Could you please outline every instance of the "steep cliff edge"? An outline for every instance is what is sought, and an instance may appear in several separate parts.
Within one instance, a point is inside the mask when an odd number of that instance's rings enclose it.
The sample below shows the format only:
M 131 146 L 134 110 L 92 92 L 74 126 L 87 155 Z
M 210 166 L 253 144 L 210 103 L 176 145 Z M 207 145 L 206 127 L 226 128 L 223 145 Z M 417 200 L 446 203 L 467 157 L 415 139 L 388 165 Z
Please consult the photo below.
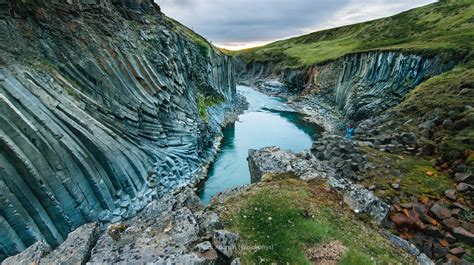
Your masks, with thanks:
M 69 232 L 86 222 L 98 220 L 107 221 L 132 216 L 149 202 L 158 190 L 165 191 L 173 187 L 195 182 L 199 173 L 214 154 L 214 141 L 226 119 L 226 113 L 234 110 L 235 87 L 232 60 L 218 51 L 203 39 L 163 15 L 157 5 L 150 0 L 72 0 L 24 1 L 0 0 L 0 184 L 0 258 L 17 253 L 38 240 L 44 240 L 54 247 L 63 241 Z
M 422 82 L 451 68 L 455 65 L 454 61 L 445 61 L 438 56 L 428 57 L 412 54 L 404 54 L 399 52 L 377 51 L 349 54 L 330 62 L 301 69 L 287 69 L 277 74 L 271 64 L 253 64 L 244 70 L 240 67 L 239 79 L 248 80 L 275 79 L 283 83 L 291 93 L 304 95 L 315 94 L 322 96 L 338 108 L 347 119 L 358 121 L 379 114 L 383 111 L 402 102 L 407 93 Z

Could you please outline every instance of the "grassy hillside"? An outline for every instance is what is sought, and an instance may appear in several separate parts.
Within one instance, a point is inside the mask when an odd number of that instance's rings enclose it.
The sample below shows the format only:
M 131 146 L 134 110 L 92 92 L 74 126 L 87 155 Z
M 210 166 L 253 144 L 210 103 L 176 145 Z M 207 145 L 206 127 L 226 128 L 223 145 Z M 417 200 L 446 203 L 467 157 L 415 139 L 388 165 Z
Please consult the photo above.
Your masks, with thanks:
M 286 40 L 279 41 L 265 46 L 239 51 L 237 55 L 247 63 L 272 61 L 283 67 L 297 68 L 317 64 L 340 57 L 349 53 L 373 50 L 397 50 L 428 54 L 441 54 L 451 58 L 454 55 L 471 57 L 474 44 L 474 0 L 447 0 L 407 11 L 391 17 L 317 32 Z
M 421 129 L 416 126 L 417 122 L 421 122 L 423 117 L 430 113 L 437 115 L 442 120 L 449 118 L 453 122 L 453 126 L 447 129 L 441 126 L 433 132 L 430 140 L 424 144 L 438 146 L 438 152 L 442 155 L 443 160 L 450 161 L 462 158 L 466 159 L 466 164 L 474 168 L 474 155 L 473 151 L 474 143 L 474 110 L 471 106 L 474 101 L 474 63 L 472 59 L 469 63 L 463 64 L 458 66 L 452 70 L 428 80 L 417 87 L 409 93 L 404 101 L 399 105 L 391 109 L 388 113 L 391 120 L 398 124 L 403 124 L 401 130 L 415 132 L 422 136 Z M 404 124 L 409 119 L 415 120 L 415 123 Z
M 226 227 L 239 233 L 241 237 L 241 245 L 237 254 L 242 260 L 243 264 L 355 264 L 415 264 L 413 259 L 392 246 L 388 240 L 383 237 L 376 225 L 366 221 L 365 216 L 358 216 L 342 205 L 342 197 L 335 192 L 328 190 L 322 180 L 307 182 L 291 179 L 281 181 L 260 183 L 238 196 L 231 197 L 221 204 L 214 206 L 222 219 Z

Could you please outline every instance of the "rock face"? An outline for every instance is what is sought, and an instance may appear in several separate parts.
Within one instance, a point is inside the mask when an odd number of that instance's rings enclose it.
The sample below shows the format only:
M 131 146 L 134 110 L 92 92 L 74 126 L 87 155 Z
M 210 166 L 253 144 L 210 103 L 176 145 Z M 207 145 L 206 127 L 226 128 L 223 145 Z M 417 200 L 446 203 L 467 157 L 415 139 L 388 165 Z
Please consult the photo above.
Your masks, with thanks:
M 349 118 L 353 120 L 363 120 L 381 112 L 401 102 L 409 91 L 428 78 L 441 73 L 453 67 L 455 63 L 444 62 L 438 57 L 426 57 L 395 52 L 366 52 L 347 55 L 332 62 L 300 70 L 283 70 L 273 69 L 272 63 L 245 65 L 239 64 L 238 71 L 239 80 L 252 79 L 276 79 L 286 84 L 288 89 L 294 93 L 302 93 L 306 94 L 310 91 L 321 92 Z
M 136 217 L 125 223 L 126 229 L 122 232 L 119 240 L 115 240 L 106 233 L 100 237 L 91 254 L 91 264 L 98 264 L 108 263 L 139 264 L 150 263 L 163 264 L 197 264 L 204 263 L 209 259 L 216 261 L 218 257 L 216 251 L 208 241 L 213 238 L 213 229 L 221 226 L 218 218 L 213 222 L 206 221 L 208 215 L 216 215 L 204 208 L 199 199 L 191 189 L 182 189 L 172 194 L 166 195 L 161 199 L 153 202 L 149 205 Z M 236 246 L 225 245 L 231 248 Z
M 89 260 L 91 249 L 97 241 L 99 233 L 99 227 L 97 223 L 90 223 L 82 226 L 68 235 L 67 239 L 56 249 L 52 252 L 50 245 L 43 241 L 38 241 L 16 256 L 10 257 L 6 259 L 1 263 L 2 265 L 35 264 L 84 264 Z
M 213 218 L 216 214 L 204 208 L 196 194 L 190 188 L 183 188 L 152 202 L 140 213 L 135 217 L 123 223 L 110 225 L 107 230 L 99 233 L 97 224 L 92 223 L 86 224 L 69 234 L 68 239 L 52 252 L 49 245 L 43 241 L 39 241 L 20 254 L 7 259 L 1 264 L 31 264 L 30 262 L 37 264 L 173 264 L 221 264 L 228 261 L 237 247 L 239 236 L 231 232 L 219 229 L 222 225 L 218 219 Z
M 319 160 L 308 151 L 297 154 L 290 151 L 282 150 L 276 147 L 268 147 L 257 150 L 250 150 L 248 159 L 252 182 L 267 181 L 291 177 L 296 177 L 305 180 L 310 180 L 319 177 L 325 179 L 330 186 L 344 194 L 344 201 L 351 209 L 357 213 L 365 213 L 373 217 L 376 222 L 381 223 L 388 214 L 389 206 L 381 200 L 370 191 L 359 185 L 354 184 L 351 180 L 343 176 L 341 171 L 337 171 L 327 162 Z
M 156 190 L 167 191 L 173 187 L 195 182 L 203 166 L 215 153 L 214 141 L 226 119 L 225 113 L 232 111 L 235 92 L 232 60 L 203 41 L 160 13 L 159 7 L 150 0 L 70 0 L 26 1 L 0 0 L 0 239 L 0 259 L 19 252 L 39 240 L 43 240 L 53 247 L 58 246 L 71 231 L 85 223 L 100 219 L 106 222 L 132 216 L 156 195 Z M 219 99 L 212 107 L 207 98 Z
M 22 264 L 20 265 L 35 264 L 39 264 L 42 258 L 46 256 L 51 250 L 50 246 L 45 242 L 43 241 L 38 241 L 24 251 L 16 256 L 10 257 L 2 262 L 2 265 L 15 265 Z

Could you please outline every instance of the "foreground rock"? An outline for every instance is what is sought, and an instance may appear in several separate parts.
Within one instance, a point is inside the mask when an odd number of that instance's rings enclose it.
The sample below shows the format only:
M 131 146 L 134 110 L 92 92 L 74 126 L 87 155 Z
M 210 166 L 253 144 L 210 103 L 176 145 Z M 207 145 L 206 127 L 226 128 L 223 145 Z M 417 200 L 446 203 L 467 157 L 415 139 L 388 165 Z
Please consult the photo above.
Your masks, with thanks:
M 6 260 L 1 264 L 29 264 L 33 262 L 37 264 L 82 264 L 88 262 L 92 264 L 202 264 L 229 263 L 233 253 L 237 247 L 239 236 L 229 231 L 223 230 L 218 216 L 204 207 L 191 189 L 184 188 L 151 203 L 138 215 L 126 222 L 111 225 L 99 235 L 98 224 L 88 224 L 84 225 L 69 235 L 66 241 L 52 252 L 50 246 L 43 241 L 39 241 L 23 252 Z
M 8 258 L 2 262 L 2 265 L 9 264 L 13 265 L 18 264 L 83 264 L 89 260 L 90 256 L 90 252 L 97 240 L 99 233 L 99 226 L 95 223 L 90 223 L 82 226 L 73 232 L 69 234 L 67 238 L 59 247 L 54 250 L 44 241 L 39 241 L 37 242 L 21 253 L 15 256 Z
M 366 213 L 373 217 L 379 223 L 384 220 L 388 212 L 389 206 L 377 197 L 370 191 L 361 186 L 355 184 L 350 180 L 340 175 L 331 167 L 325 163 L 320 161 L 308 151 L 297 154 L 274 147 L 270 147 L 257 150 L 250 150 L 248 159 L 252 182 L 264 181 L 268 181 L 285 178 L 293 177 L 305 180 L 309 180 L 320 177 L 325 179 L 329 185 L 343 193 L 346 204 L 357 213 Z
M 51 251 L 51 247 L 46 243 L 43 241 L 38 241 L 32 245 L 24 251 L 16 256 L 10 257 L 6 259 L 2 262 L 2 265 L 15 265 L 22 264 L 20 265 L 35 264 L 39 264 L 43 257 L 44 257 Z

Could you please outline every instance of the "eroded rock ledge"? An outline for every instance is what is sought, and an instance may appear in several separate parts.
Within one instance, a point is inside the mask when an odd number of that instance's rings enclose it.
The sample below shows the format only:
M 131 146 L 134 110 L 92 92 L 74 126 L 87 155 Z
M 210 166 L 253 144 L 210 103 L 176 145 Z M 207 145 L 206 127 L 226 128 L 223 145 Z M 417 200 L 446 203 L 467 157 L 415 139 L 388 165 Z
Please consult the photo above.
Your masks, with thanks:
M 20 254 L 6 259 L 2 264 L 53 264 L 162 264 L 203 264 L 230 263 L 233 254 L 237 247 L 239 236 L 229 231 L 223 230 L 217 214 L 206 209 L 192 190 L 188 188 L 184 188 L 151 203 L 137 216 L 124 223 L 114 224 L 108 227 L 106 231 L 100 232 L 97 224 L 91 223 L 82 226 L 70 234 L 64 242 L 52 252 L 50 245 L 43 241 L 39 241 Z
M 296 154 L 291 151 L 283 150 L 276 147 L 268 147 L 258 150 L 250 150 L 248 159 L 250 172 L 251 172 L 252 182 L 267 181 L 275 180 L 292 177 L 306 180 L 310 180 L 316 178 L 323 178 L 333 188 L 340 191 L 344 194 L 344 199 L 351 209 L 358 213 L 366 213 L 375 219 L 379 224 L 385 219 L 388 212 L 389 206 L 364 187 L 353 183 L 349 179 L 344 177 L 342 171 L 337 171 L 329 164 L 320 161 L 308 151 Z

